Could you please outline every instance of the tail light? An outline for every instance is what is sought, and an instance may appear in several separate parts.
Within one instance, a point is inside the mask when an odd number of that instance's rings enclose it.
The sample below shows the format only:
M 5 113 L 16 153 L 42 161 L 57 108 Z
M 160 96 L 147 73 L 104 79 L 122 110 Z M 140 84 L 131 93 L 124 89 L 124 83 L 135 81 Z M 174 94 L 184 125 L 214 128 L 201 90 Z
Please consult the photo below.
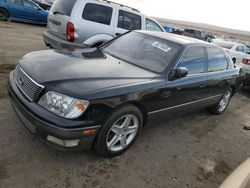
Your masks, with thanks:
M 245 59 L 245 57 L 242 61 L 243 64 L 250 65 L 250 59 Z
M 67 39 L 68 41 L 73 42 L 75 38 L 75 27 L 73 23 L 69 22 L 67 24 L 66 35 L 67 33 Z

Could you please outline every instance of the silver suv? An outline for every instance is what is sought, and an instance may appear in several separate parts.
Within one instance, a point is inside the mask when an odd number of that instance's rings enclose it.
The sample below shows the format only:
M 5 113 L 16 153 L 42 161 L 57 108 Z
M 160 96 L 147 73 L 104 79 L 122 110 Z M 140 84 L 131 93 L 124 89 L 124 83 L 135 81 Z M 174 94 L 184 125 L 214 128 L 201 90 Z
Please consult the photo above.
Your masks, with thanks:
M 130 30 L 143 30 L 160 31 L 164 32 L 164 30 L 158 22 L 151 18 L 146 17 L 137 10 L 123 5 L 108 1 L 100 0 L 57 0 L 52 7 L 48 17 L 48 31 L 43 32 L 43 36 L 45 44 L 53 48 L 76 47 L 93 47 L 98 46 L 110 40 L 115 37 L 124 33 Z

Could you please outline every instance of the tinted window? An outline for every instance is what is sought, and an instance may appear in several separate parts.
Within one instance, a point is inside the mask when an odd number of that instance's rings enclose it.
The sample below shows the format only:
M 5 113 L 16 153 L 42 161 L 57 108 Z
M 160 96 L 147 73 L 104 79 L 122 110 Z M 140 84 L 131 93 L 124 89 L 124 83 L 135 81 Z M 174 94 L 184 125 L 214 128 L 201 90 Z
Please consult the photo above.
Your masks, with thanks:
M 38 8 L 35 4 L 30 2 L 26 0 L 23 0 L 23 5 L 28 8 L 38 9 Z
M 121 10 L 119 10 L 118 25 L 119 28 L 122 28 L 128 30 L 137 30 L 141 29 L 141 16 L 128 12 Z
M 9 3 L 21 5 L 21 1 L 19 0 L 6 0 L 7 3 Z
M 185 67 L 187 68 L 189 72 L 188 74 L 194 74 L 201 73 L 205 72 L 205 52 L 203 47 L 199 46 L 191 46 L 193 47 L 189 47 L 184 53 L 179 62 L 177 67 Z
M 188 33 L 195 34 L 195 30 L 185 29 L 184 31 Z
M 208 57 L 208 72 L 219 71 L 224 70 L 228 68 L 228 63 L 227 59 L 220 49 L 216 48 L 209 48 L 207 49 Z
M 153 21 L 149 19 L 146 19 L 146 30 L 153 31 L 162 31 L 161 27 L 156 23 Z
M 160 73 L 164 71 L 166 67 L 172 60 L 179 51 L 181 45 L 175 43 L 170 41 L 148 35 L 137 32 L 131 32 L 115 40 L 107 46 L 104 46 L 104 51 L 109 54 L 122 60 L 143 68 L 156 72 Z
M 244 52 L 243 46 L 241 45 L 237 47 L 236 50 L 236 51 L 240 52 Z
M 245 46 L 243 46 L 243 49 L 245 53 L 248 53 L 250 50 Z
M 75 4 L 76 0 L 56 0 L 51 9 L 52 12 L 57 12 L 57 13 L 65 15 L 70 16 L 72 10 Z
M 110 7 L 89 3 L 87 3 L 85 7 L 82 15 L 83 19 L 99 23 L 107 25 L 110 25 L 112 16 L 113 9 Z

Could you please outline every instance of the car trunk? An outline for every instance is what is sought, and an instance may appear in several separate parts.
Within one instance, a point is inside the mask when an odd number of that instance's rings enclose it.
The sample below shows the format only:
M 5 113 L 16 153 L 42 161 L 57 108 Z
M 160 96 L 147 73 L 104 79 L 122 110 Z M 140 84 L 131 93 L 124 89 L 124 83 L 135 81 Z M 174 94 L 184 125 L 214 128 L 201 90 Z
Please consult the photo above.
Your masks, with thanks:
M 67 40 L 67 34 L 66 32 L 67 24 L 70 20 L 70 16 L 73 8 L 75 4 L 76 0 L 57 0 L 53 5 L 51 9 L 50 13 L 48 17 L 48 26 L 47 26 L 49 31 L 56 36 L 62 39 Z

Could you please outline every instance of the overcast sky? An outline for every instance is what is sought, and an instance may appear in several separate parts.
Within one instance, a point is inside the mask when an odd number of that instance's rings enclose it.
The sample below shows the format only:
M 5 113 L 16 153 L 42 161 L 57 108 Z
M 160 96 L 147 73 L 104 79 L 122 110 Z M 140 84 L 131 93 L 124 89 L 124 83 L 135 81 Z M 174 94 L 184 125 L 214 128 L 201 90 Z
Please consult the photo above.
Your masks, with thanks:
M 204 23 L 241 30 L 250 31 L 250 0 L 112 0 L 126 5 L 132 6 L 138 9 L 142 12 L 150 16 L 172 19 L 187 21 L 197 22 Z

